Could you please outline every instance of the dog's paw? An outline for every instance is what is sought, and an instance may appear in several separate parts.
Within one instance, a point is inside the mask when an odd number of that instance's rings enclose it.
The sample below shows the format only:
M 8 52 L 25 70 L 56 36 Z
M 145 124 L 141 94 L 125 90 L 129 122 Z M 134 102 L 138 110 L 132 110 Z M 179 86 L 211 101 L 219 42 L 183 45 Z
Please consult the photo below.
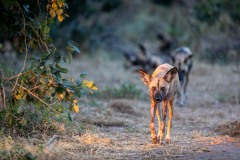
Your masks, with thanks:
M 169 138 L 166 139 L 166 144 L 170 144 L 171 143 L 171 139 Z
M 159 145 L 165 145 L 164 141 L 159 141 Z
M 153 144 L 157 144 L 157 138 L 152 138 L 152 140 Z

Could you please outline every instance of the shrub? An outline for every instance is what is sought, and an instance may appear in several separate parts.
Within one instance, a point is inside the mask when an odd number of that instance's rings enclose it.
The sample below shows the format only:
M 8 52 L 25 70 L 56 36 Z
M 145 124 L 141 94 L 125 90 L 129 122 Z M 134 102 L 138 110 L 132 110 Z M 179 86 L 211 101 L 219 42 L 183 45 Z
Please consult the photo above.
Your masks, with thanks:
M 67 16 L 66 11 L 67 5 L 64 0 L 52 0 L 47 3 L 45 7 L 47 8 L 46 12 L 41 12 L 39 3 L 36 7 L 40 10 L 38 14 L 35 7 L 31 8 L 28 4 L 23 4 L 16 0 L 12 0 L 13 4 L 3 0 L 1 2 L 4 4 L 5 10 L 3 11 L 8 18 L 15 18 L 17 26 L 13 26 L 15 30 L 16 34 L 13 39 L 20 52 L 25 53 L 24 64 L 20 72 L 15 74 L 4 69 L 0 69 L 0 89 L 2 105 L 0 108 L 0 121 L 4 127 L 16 130 L 18 134 L 30 132 L 34 129 L 38 129 L 45 125 L 42 124 L 60 119 L 59 116 L 65 115 L 71 120 L 70 112 L 79 112 L 78 100 L 76 99 L 86 95 L 90 89 L 90 91 L 98 89 L 92 81 L 83 80 L 86 75 L 82 73 L 77 80 L 73 79 L 69 80 L 62 78 L 62 74 L 69 72 L 67 68 L 62 67 L 62 64 L 67 62 L 71 64 L 72 58 L 72 54 L 75 52 L 80 53 L 79 49 L 73 42 L 69 41 L 65 52 L 58 50 L 51 42 L 49 34 L 51 27 L 56 21 L 62 22 Z M 35 48 L 40 47 L 41 54 L 37 56 L 32 56 L 29 60 L 28 57 L 30 48 Z M 12 31 L 9 27 L 7 22 L 2 24 L 8 32 Z M 9 17 L 10 13 L 15 13 L 17 17 Z M 31 61 L 30 67 L 27 67 L 27 63 Z

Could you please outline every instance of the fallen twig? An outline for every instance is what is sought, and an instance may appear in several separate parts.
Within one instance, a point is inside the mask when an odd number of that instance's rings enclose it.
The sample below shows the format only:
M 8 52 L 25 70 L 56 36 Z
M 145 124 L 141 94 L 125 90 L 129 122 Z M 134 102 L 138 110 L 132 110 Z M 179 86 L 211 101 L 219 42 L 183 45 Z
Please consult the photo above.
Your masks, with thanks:
M 44 101 L 32 92 L 23 86 L 18 84 L 16 85 L 19 86 L 30 94 L 44 104 L 54 111 L 59 114 L 62 114 L 51 107 L 51 106 L 57 103 L 58 101 L 58 100 L 50 104 L 48 104 L 48 103 Z
M 54 141 L 56 138 L 60 138 L 62 136 L 56 135 L 54 135 L 45 145 L 45 147 L 47 147 L 51 145 Z

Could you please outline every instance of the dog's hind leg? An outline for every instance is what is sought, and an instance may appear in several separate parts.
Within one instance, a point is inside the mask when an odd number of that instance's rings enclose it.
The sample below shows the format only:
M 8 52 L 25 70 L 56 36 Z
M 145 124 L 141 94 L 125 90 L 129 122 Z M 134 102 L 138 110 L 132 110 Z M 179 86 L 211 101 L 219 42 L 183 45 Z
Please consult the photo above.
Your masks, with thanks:
M 155 117 L 156 112 L 157 104 L 154 102 L 151 103 L 150 114 L 150 129 L 152 141 L 155 145 L 157 143 L 157 139 L 155 129 L 155 123 L 154 125 L 155 121 L 154 123 Z
M 184 91 L 185 101 L 187 98 L 187 93 L 186 95 L 187 90 L 187 86 L 189 81 L 189 74 L 190 73 L 186 74 L 186 81 L 184 85 L 184 89 L 183 87 Z
M 167 110 L 167 102 L 165 99 L 162 103 L 162 120 L 160 130 L 159 138 L 159 142 L 160 144 L 163 143 L 163 139 L 165 131 L 166 118 Z
M 169 114 L 168 121 L 168 125 L 166 139 L 166 143 L 170 143 L 171 141 L 171 136 L 170 135 L 172 123 L 173 111 L 173 109 L 174 99 L 170 100 L 168 102 L 168 110 Z
M 157 137 L 160 142 L 160 137 L 161 123 L 161 115 L 160 104 L 157 104 L 156 109 L 156 113 L 158 121 L 158 133 Z

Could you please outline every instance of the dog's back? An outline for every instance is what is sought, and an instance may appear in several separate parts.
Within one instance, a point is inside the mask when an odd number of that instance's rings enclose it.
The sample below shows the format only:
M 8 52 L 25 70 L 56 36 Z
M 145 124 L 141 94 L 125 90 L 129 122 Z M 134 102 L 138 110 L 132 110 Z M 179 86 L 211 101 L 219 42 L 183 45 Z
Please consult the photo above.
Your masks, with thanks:
M 153 78 L 158 77 L 163 77 L 169 70 L 173 68 L 174 67 L 166 63 L 163 64 L 158 66 L 155 70 L 152 75 Z

